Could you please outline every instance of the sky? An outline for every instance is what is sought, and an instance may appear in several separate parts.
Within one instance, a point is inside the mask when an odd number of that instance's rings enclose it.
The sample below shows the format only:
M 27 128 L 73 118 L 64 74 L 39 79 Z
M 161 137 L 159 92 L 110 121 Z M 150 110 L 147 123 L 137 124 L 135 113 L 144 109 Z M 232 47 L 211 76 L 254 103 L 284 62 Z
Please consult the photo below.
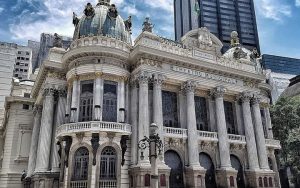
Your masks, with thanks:
M 0 41 L 17 43 L 25 46 L 28 40 L 32 40 L 39 41 L 41 33 L 56 33 L 66 36 L 72 36 L 74 29 L 72 22 L 72 13 L 74 12 L 79 16 L 83 14 L 84 7 L 88 1 L 95 6 L 99 0 L 0 0 Z M 300 0 L 254 0 L 256 9 L 256 13 L 260 43 L 262 53 L 291 57 L 300 58 Z M 145 17 L 150 17 L 154 26 L 154 32 L 159 35 L 167 38 L 174 39 L 174 19 L 173 0 L 111 0 L 111 3 L 116 4 L 121 15 L 125 20 L 131 14 L 133 18 L 133 39 L 137 37 L 141 32 L 143 21 Z

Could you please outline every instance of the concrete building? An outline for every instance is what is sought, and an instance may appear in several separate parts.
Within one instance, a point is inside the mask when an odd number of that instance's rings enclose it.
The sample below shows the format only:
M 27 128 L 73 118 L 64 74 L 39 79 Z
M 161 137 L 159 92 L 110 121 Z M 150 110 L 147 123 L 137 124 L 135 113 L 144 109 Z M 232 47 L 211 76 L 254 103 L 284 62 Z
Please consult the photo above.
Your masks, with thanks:
M 152 33 L 152 24 L 146 18 L 143 30 L 132 45 L 130 33 L 131 26 L 128 20 L 124 21 L 118 13 L 115 5 L 110 5 L 110 0 L 100 0 L 96 6 L 87 3 L 83 17 L 74 16 L 73 21 L 75 26 L 74 39 L 68 49 L 57 47 L 51 48 L 46 61 L 42 63 L 31 92 L 31 99 L 34 106 L 34 113 L 29 114 L 21 113 L 29 119 L 33 118 L 31 134 L 31 140 L 22 141 L 21 149 L 30 145 L 29 159 L 23 162 L 24 166 L 10 167 L 19 170 L 28 165 L 23 181 L 25 187 L 46 188 L 68 187 L 73 188 L 130 188 L 146 188 L 152 186 L 154 181 L 162 188 L 192 187 L 199 188 L 230 187 L 234 188 L 243 187 L 280 187 L 274 151 L 281 148 L 279 141 L 273 139 L 269 107 L 270 100 L 269 96 L 270 86 L 265 82 L 266 78 L 256 55 L 239 44 L 238 38 L 233 38 L 234 46 L 221 56 L 222 42 L 205 28 L 194 29 L 183 36 L 180 43 L 165 39 Z M 159 134 L 163 147 L 157 157 L 147 149 L 142 150 L 139 141 L 150 135 L 150 126 L 153 122 L 159 126 Z M 24 119 L 22 114 L 15 116 L 8 111 L 7 129 L 19 125 L 12 133 L 21 132 L 19 119 Z M 14 182 L 14 188 L 22 187 L 21 182 L 2 175 L 0 187 L 10 187 L 7 182 Z M 12 146 L 6 133 L 4 152 L 9 154 Z M 16 158 L 12 155 L 3 158 L 3 167 L 8 168 L 5 162 Z M 61 39 L 56 39 L 55 44 L 60 44 Z M 150 165 L 157 164 L 156 169 Z
M 240 35 L 240 43 L 244 45 L 248 49 L 252 50 L 254 47 L 260 50 L 257 28 L 254 4 L 253 0 L 182 0 L 174 0 L 175 28 L 175 38 L 177 41 L 189 31 L 201 27 L 206 27 L 216 36 L 222 41 L 224 45 L 223 52 L 229 49 L 230 45 L 230 33 L 237 30 Z
M 267 70 L 268 80 L 269 83 L 272 87 L 273 88 L 271 92 L 272 100 L 273 105 L 278 99 L 284 90 L 288 87 L 290 83 L 290 79 L 298 75 L 300 75 L 300 59 L 286 57 L 271 55 L 265 54 L 263 55 L 262 56 L 262 64 L 263 68 Z
M 16 44 L 0 42 L 0 92 L 0 126 L 1 128 L 4 117 L 4 109 L 5 97 L 10 95 L 12 82 L 12 78 L 13 74 L 15 61 L 16 57 L 17 46 Z
M 18 45 L 16 53 L 16 59 L 15 64 L 13 77 L 17 78 L 20 80 L 28 80 L 30 75 L 32 72 L 32 50 L 31 48 L 26 46 L 22 46 Z
M 34 68 L 35 67 L 37 60 L 38 62 L 38 57 L 40 46 L 40 42 L 39 42 L 28 40 L 28 45 L 27 45 L 30 49 L 31 47 L 32 53 L 32 74 L 34 70 Z

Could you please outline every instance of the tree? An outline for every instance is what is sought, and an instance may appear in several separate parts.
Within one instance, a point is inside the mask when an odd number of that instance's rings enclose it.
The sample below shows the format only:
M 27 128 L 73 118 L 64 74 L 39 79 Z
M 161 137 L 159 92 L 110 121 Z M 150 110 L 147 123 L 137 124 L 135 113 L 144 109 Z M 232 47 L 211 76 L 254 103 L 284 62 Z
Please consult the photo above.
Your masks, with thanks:
M 284 167 L 290 167 L 292 172 L 294 176 L 293 180 L 296 185 L 300 185 L 300 96 L 293 97 L 285 98 L 280 98 L 276 104 L 271 107 L 271 116 L 273 125 L 273 129 L 274 137 L 281 142 L 282 149 L 278 156 L 279 157 L 280 165 Z

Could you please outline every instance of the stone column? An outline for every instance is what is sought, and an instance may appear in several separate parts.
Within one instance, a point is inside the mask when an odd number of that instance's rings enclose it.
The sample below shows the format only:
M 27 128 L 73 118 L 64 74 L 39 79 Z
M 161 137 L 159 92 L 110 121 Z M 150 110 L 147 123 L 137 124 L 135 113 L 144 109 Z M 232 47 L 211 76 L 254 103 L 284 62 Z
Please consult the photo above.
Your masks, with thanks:
M 39 140 L 37 160 L 35 171 L 36 172 L 45 172 L 49 170 L 50 151 L 51 147 L 52 129 L 53 124 L 54 104 L 54 94 L 55 90 L 52 88 L 46 88 L 44 91 L 44 99 L 42 115 L 40 131 Z
M 226 125 L 225 113 L 224 108 L 224 102 L 223 97 L 226 90 L 223 86 L 219 86 L 211 91 L 211 95 L 214 96 L 215 100 L 216 120 L 218 136 L 218 141 L 219 151 L 220 155 L 221 169 L 224 169 L 231 168 L 230 153 L 227 130 Z
M 162 141 L 164 141 L 164 132 L 163 128 L 164 128 L 163 124 L 163 120 L 162 103 L 162 87 L 161 89 L 162 84 L 165 79 L 165 78 L 163 75 L 159 74 L 154 74 L 153 79 L 153 121 L 159 128 L 159 135 Z M 161 162 L 164 163 L 164 147 L 162 150 Z
M 123 123 L 125 123 L 125 82 L 123 78 L 119 83 L 119 88 L 118 86 L 119 90 L 119 96 L 118 94 L 119 98 L 118 100 L 119 102 L 119 107 L 118 118 L 118 122 Z
M 139 88 L 139 111 L 138 116 L 139 114 L 138 128 L 139 126 L 138 133 L 138 141 L 144 138 L 144 136 L 150 137 L 149 136 L 149 125 L 150 127 L 149 119 L 148 100 L 148 82 L 150 78 L 149 73 L 145 72 L 141 72 L 138 76 Z M 149 155 L 149 150 L 145 148 L 144 155 L 144 159 L 140 159 L 140 150 L 138 153 L 138 161 L 139 165 L 141 165 L 150 166 Z
M 65 123 L 69 123 L 70 121 L 71 105 L 72 91 L 70 84 L 68 84 L 67 95 L 66 108 L 65 106 L 66 110 L 65 117 L 65 121 L 64 121 Z
M 66 109 L 66 96 L 67 94 L 65 89 L 62 89 L 58 90 L 58 100 L 56 114 L 55 123 L 53 127 L 53 131 L 52 150 L 52 154 L 51 171 L 54 172 L 60 172 L 59 161 L 60 159 L 58 154 L 58 150 L 59 146 L 57 145 L 56 132 L 56 128 L 64 123 L 64 116 Z
M 273 139 L 273 135 L 272 126 L 270 114 L 269 107 L 267 107 L 264 109 L 265 111 L 266 125 L 268 138 L 271 139 Z
M 267 154 L 265 141 L 264 132 L 261 116 L 259 102 L 260 104 L 260 100 L 258 96 L 256 95 L 255 94 L 251 101 L 252 103 L 253 111 L 255 132 L 257 148 L 257 152 L 259 160 L 260 168 L 263 169 L 269 169 Z
M 136 80 L 132 80 L 131 83 L 131 118 L 130 116 L 132 128 L 131 141 L 131 161 L 132 165 L 136 165 L 137 163 L 138 158 L 137 158 L 139 155 L 137 150 L 138 150 L 137 144 L 138 142 L 138 90 Z
M 98 74 L 96 73 L 95 85 L 94 90 L 94 97 L 93 95 L 94 99 L 93 98 L 94 102 L 94 120 L 99 121 L 100 121 L 101 117 L 101 86 L 103 81 L 102 80 L 100 76 L 102 75 L 98 73 Z
M 199 158 L 198 143 L 198 139 L 196 121 L 195 106 L 194 95 L 194 91 L 196 86 L 195 82 L 191 81 L 186 81 L 188 82 L 184 83 L 183 88 L 185 90 L 186 94 L 186 98 L 187 112 L 186 110 L 187 116 L 187 123 L 186 121 L 188 132 L 188 152 L 189 164 L 190 168 L 200 168 Z
M 244 119 L 245 133 L 247 146 L 247 152 L 249 165 L 249 169 L 253 171 L 254 170 L 259 169 L 258 158 L 257 154 L 257 150 L 254 132 L 252 119 L 250 105 L 250 101 L 253 95 L 248 92 L 244 92 L 240 97 L 240 98 L 242 101 L 243 119 Z
M 78 77 L 75 77 L 73 81 L 72 97 L 71 110 L 71 115 L 70 122 L 75 123 L 73 122 L 78 122 L 78 117 L 77 112 L 79 107 L 78 103 L 79 105 L 79 92 L 78 94 L 79 87 L 78 89 L 79 84 Z
M 42 106 L 37 105 L 37 106 L 34 107 L 34 122 L 32 134 L 30 150 L 29 157 L 28 168 L 27 173 L 27 177 L 31 177 L 35 169 L 36 163 L 37 154 L 39 137 L 40 131 L 41 120 L 42 110 Z
M 210 96 L 208 100 L 209 112 L 209 117 L 210 131 L 214 132 L 217 131 L 216 125 L 215 112 L 215 102 L 213 100 L 213 96 Z

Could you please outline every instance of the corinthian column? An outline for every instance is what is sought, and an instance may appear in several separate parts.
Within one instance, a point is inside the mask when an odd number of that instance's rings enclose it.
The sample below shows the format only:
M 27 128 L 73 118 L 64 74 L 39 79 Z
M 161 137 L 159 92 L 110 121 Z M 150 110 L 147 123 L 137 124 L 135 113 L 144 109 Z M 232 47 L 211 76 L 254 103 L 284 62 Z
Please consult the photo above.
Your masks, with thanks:
M 184 83 L 183 88 L 184 89 L 186 93 L 187 104 L 187 112 L 186 110 L 187 115 L 187 119 L 188 139 L 188 152 L 189 164 L 191 168 L 200 167 L 199 159 L 198 142 L 197 130 L 196 121 L 195 109 L 194 92 L 196 86 L 195 82 L 191 81 L 186 81 L 188 82 Z
M 48 88 L 44 90 L 44 98 L 42 116 L 39 140 L 37 160 L 35 171 L 38 172 L 45 172 L 50 169 L 49 168 L 50 152 L 51 147 L 52 131 L 53 120 L 54 106 L 54 94 L 55 90 L 52 88 Z
M 59 166 L 59 162 L 58 147 L 56 137 L 56 128 L 64 123 L 64 116 L 66 109 L 66 98 L 67 94 L 65 89 L 60 89 L 58 92 L 58 100 L 56 114 L 55 123 L 53 127 L 53 131 L 52 146 L 52 154 L 51 171 L 54 172 L 59 172 L 60 170 Z
M 248 92 L 244 92 L 240 97 L 240 98 L 242 101 L 243 116 L 245 129 L 245 133 L 247 146 L 247 152 L 249 163 L 249 168 L 250 170 L 254 170 L 259 169 L 258 158 L 257 154 L 257 150 L 254 132 L 252 119 L 250 105 L 250 101 L 253 95 Z
M 153 119 L 154 123 L 158 125 L 159 129 L 159 135 L 162 141 L 164 141 L 163 122 L 162 102 L 162 91 L 161 87 L 164 80 L 165 79 L 163 75 L 159 74 L 154 74 L 153 79 Z M 162 155 L 161 160 L 164 164 L 164 155 Z M 164 149 L 163 147 L 162 154 L 164 154 Z
M 227 130 L 226 125 L 225 113 L 224 108 L 224 99 L 223 99 L 225 91 L 226 91 L 222 85 L 212 90 L 211 90 L 211 95 L 214 96 L 215 100 L 216 109 L 216 120 L 218 136 L 218 141 L 219 151 L 220 155 L 221 169 L 223 168 L 224 169 L 231 168 L 230 153 Z
M 148 82 L 150 78 L 150 75 L 146 72 L 142 72 L 138 75 L 139 89 L 139 113 L 138 128 L 139 126 L 138 133 L 138 141 L 144 138 L 144 136 L 150 137 L 149 136 L 149 125 L 150 127 L 149 120 L 149 113 L 148 106 L 149 108 L 148 99 Z M 147 149 L 145 149 L 144 154 L 144 159 L 138 158 L 138 163 L 143 165 L 143 164 L 148 166 L 150 163 L 148 156 L 149 156 L 149 150 Z
M 31 143 L 30 149 L 28 166 L 27 177 L 31 177 L 35 169 L 36 163 L 37 153 L 38 145 L 40 130 L 41 120 L 42 108 L 42 106 L 38 106 L 38 105 L 34 107 L 34 122 L 32 134 Z
M 78 110 L 79 104 L 78 106 L 79 102 L 79 92 L 78 94 L 79 88 L 79 84 L 78 77 L 75 77 L 73 81 L 72 94 L 71 115 L 70 122 L 75 123 L 73 122 L 78 122 L 78 117 L 77 112 L 79 109 Z
M 258 96 L 257 95 L 253 95 L 255 96 L 252 99 L 252 104 L 254 120 L 256 140 L 258 155 L 260 167 L 262 169 L 269 169 L 266 147 L 264 133 L 261 116 L 259 102 L 260 104 L 260 100 Z

